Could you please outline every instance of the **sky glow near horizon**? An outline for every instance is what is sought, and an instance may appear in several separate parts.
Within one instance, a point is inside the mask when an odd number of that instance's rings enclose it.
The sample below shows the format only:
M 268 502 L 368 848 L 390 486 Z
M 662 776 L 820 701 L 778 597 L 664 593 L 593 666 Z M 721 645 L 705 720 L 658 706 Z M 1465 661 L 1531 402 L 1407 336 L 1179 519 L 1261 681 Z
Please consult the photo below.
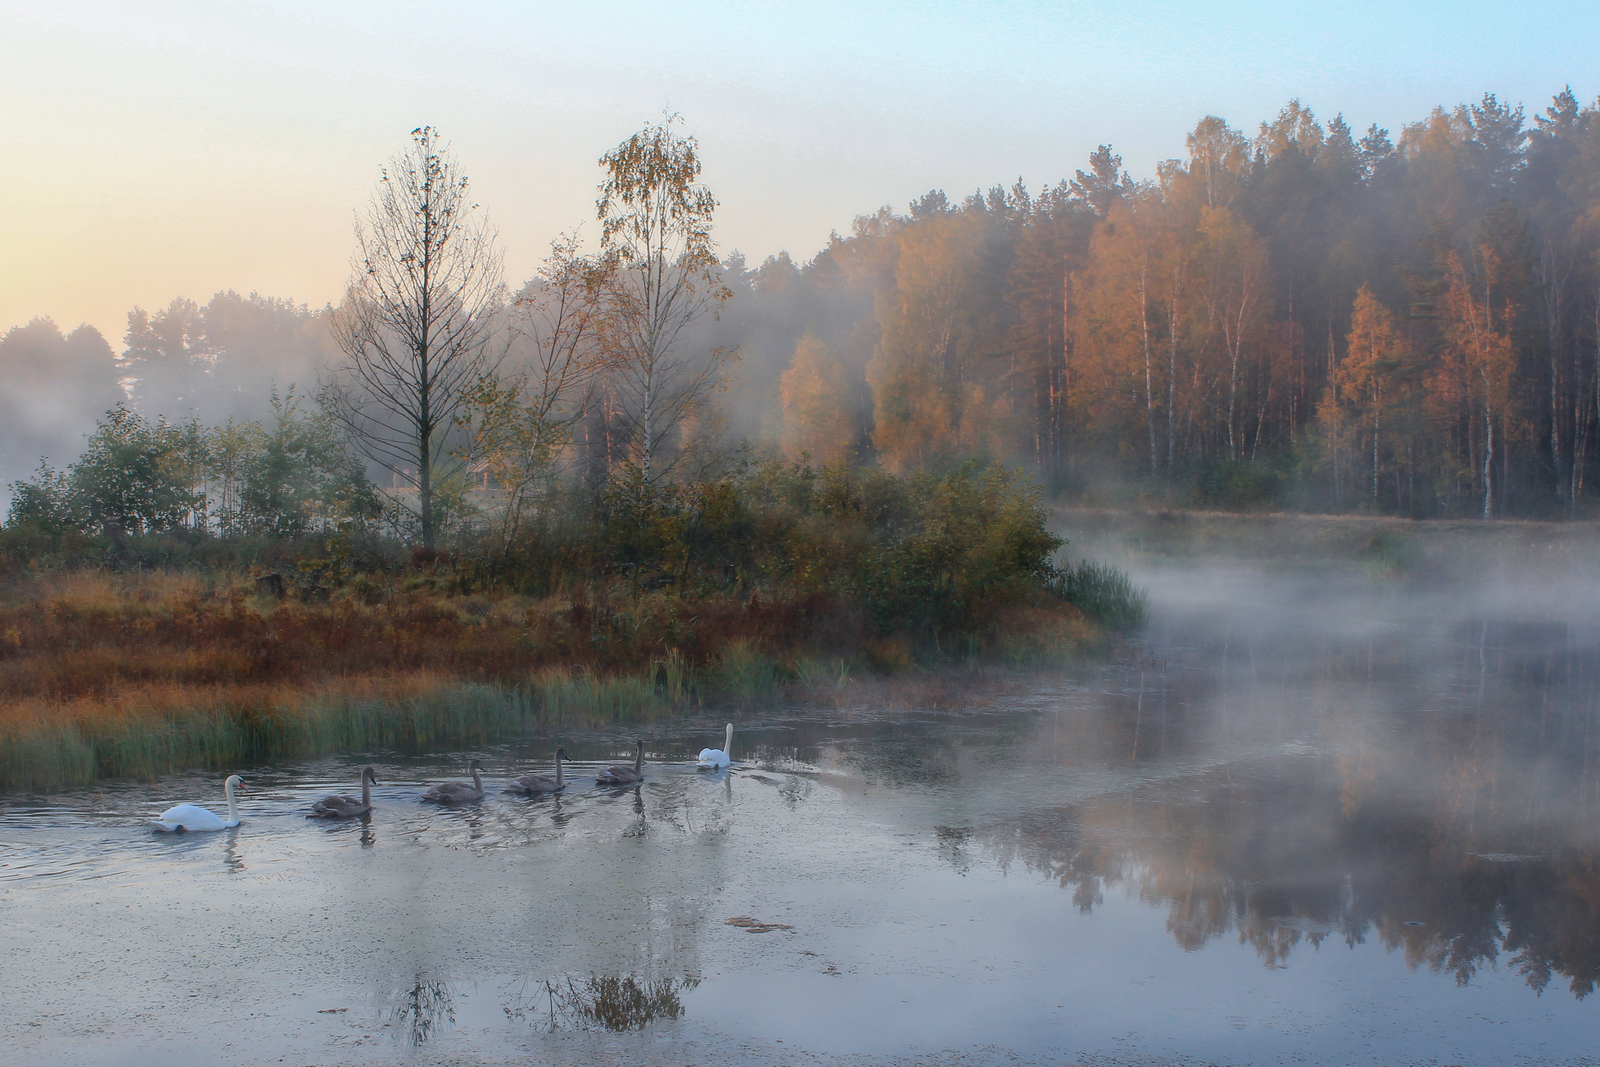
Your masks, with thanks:
M 1529 5 L 1512 18 L 1504 4 L 1142 4 L 1125 8 L 1090 3 L 599 3 L 592 5 L 351 0 L 335 6 L 304 1 L 30 4 L 0 3 L 0 69 L 11 163 L 0 189 L 0 330 L 46 315 L 67 330 L 86 320 L 119 348 L 128 310 L 235 288 L 319 305 L 337 300 L 349 270 L 354 214 L 413 127 L 432 123 L 448 137 L 501 235 L 510 283 L 531 276 L 555 235 L 578 226 L 592 238 L 597 157 L 666 108 L 680 112 L 701 144 L 705 180 L 721 201 L 716 233 L 723 251 L 740 250 L 754 263 L 782 250 L 806 261 L 857 216 L 940 187 L 954 198 L 1020 177 L 1033 189 L 1070 177 L 1099 143 L 1111 142 L 1135 177 L 1150 177 L 1157 161 L 1182 154 L 1184 135 L 1210 113 L 1249 133 L 1295 96 L 1326 120 L 1341 112 L 1359 135 L 1372 122 L 1391 130 L 1489 91 L 1536 114 L 1567 83 L 1586 104 L 1600 92 L 1600 17 L 1579 3 Z

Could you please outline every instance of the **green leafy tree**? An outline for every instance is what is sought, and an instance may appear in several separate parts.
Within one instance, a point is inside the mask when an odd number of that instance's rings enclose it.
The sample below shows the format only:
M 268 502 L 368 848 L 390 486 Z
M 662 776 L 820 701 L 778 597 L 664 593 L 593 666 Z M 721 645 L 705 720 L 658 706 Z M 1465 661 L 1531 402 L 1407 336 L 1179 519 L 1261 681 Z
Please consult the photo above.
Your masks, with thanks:
M 267 425 L 252 423 L 240 428 L 229 426 L 212 431 L 208 444 L 211 468 L 221 485 L 232 485 L 232 508 L 218 509 L 217 531 L 293 538 L 350 524 L 362 525 L 374 519 L 382 507 L 358 460 L 353 456 L 333 414 L 325 410 L 304 411 L 294 390 L 282 396 L 272 395 L 273 418 Z
M 84 453 L 66 471 L 64 512 L 76 524 L 93 530 L 114 524 L 130 533 L 206 528 L 207 502 L 204 491 L 205 449 L 203 429 L 194 421 L 178 424 L 144 418 L 120 403 L 108 411 L 88 440 Z

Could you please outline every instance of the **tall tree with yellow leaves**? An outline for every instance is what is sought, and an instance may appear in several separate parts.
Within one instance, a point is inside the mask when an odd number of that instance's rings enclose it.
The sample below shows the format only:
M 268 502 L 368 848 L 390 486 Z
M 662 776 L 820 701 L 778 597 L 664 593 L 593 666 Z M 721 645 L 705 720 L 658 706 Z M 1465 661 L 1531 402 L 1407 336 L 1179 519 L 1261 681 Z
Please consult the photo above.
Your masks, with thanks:
M 941 212 L 900 230 L 894 290 L 877 298 L 877 316 L 882 332 L 879 346 L 865 369 L 874 397 L 875 424 L 873 442 L 883 460 L 894 469 L 907 470 L 989 450 L 991 443 L 984 358 L 1000 336 L 985 319 L 995 302 L 985 300 L 984 263 L 980 255 L 986 220 L 968 213 Z
M 599 160 L 604 173 L 596 210 L 601 223 L 601 262 L 606 272 L 598 334 L 605 353 L 607 385 L 615 400 L 614 417 L 631 441 L 636 472 L 645 486 L 668 474 L 674 465 L 662 456 L 662 445 L 673 432 L 693 423 L 724 384 L 739 353 L 732 347 L 698 349 L 690 343 L 693 325 L 706 316 L 715 316 L 731 293 L 723 282 L 711 232 L 717 200 L 699 180 L 701 168 L 696 139 L 678 132 L 679 116 L 669 115 L 629 137 Z
M 855 442 L 855 430 L 848 377 L 839 353 L 808 329 L 800 340 L 788 369 L 782 374 L 780 390 L 783 416 L 782 448 L 791 461 L 807 455 L 824 465 L 833 463 L 849 454 Z
M 1371 432 L 1371 504 L 1376 512 L 1379 504 L 1379 479 L 1382 468 L 1380 445 L 1387 396 L 1391 403 L 1395 392 L 1392 383 L 1402 366 L 1402 343 L 1391 312 L 1379 302 L 1368 285 L 1363 284 L 1354 302 L 1346 358 L 1334 369 L 1332 385 L 1339 394 L 1355 402 Z

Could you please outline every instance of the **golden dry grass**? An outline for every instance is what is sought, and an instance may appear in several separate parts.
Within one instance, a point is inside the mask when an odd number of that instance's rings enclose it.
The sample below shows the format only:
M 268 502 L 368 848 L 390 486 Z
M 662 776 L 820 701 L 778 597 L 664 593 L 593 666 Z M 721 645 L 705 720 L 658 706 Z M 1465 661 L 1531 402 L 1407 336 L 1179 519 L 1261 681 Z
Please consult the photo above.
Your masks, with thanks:
M 580 587 L 560 597 L 533 599 L 512 594 L 450 595 L 403 577 L 367 582 L 317 603 L 261 597 L 247 576 L 82 571 L 34 577 L 0 590 L 0 788 L 60 786 L 108 775 L 150 775 L 191 767 L 360 748 L 424 749 L 491 739 L 538 721 L 593 724 L 671 713 L 706 695 L 769 702 L 797 685 L 808 699 L 839 699 L 856 669 L 895 673 L 914 666 L 911 644 L 902 640 L 866 641 L 858 614 L 819 595 L 781 601 L 715 596 L 692 600 L 616 587 Z M 1082 649 L 1095 642 L 1096 632 L 1072 609 L 1014 611 L 989 649 L 1021 663 Z

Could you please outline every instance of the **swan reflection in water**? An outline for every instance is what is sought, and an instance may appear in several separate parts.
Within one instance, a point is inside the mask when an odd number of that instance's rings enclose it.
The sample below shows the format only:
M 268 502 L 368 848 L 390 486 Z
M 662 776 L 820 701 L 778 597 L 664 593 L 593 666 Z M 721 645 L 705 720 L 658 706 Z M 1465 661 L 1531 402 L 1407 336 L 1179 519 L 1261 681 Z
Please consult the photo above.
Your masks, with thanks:
M 454 999 L 447 982 L 418 974 L 410 986 L 396 991 L 395 995 L 399 1002 L 389 1013 L 389 1023 L 397 1028 L 397 1037 L 415 1047 L 420 1047 L 441 1032 L 455 1025 Z
M 571 977 L 527 983 L 509 998 L 503 1009 L 509 1020 L 543 1020 L 549 1031 L 605 1029 L 614 1032 L 641 1030 L 651 1023 L 678 1019 L 686 1013 L 680 995 L 697 987 L 701 980 L 698 976 L 687 975 L 681 978 L 643 979 L 631 975 L 597 976 L 579 980 Z
M 225 845 L 224 856 L 224 861 L 229 873 L 237 873 L 246 870 L 246 865 L 238 847 L 240 828 L 236 826 L 227 831 L 224 840 Z
M 569 811 L 561 796 L 555 796 L 550 803 L 549 817 L 552 824 L 558 827 L 564 827 L 570 822 L 574 815 L 575 811 Z
M 331 838 L 337 835 L 357 833 L 360 847 L 371 848 L 376 844 L 377 836 L 374 828 L 372 812 L 369 811 L 353 818 L 329 822 L 322 830 Z
M 642 797 L 642 785 L 635 785 L 631 791 L 633 795 L 632 809 L 635 816 L 633 823 L 621 833 L 623 837 L 641 837 L 646 835 L 649 829 Z

